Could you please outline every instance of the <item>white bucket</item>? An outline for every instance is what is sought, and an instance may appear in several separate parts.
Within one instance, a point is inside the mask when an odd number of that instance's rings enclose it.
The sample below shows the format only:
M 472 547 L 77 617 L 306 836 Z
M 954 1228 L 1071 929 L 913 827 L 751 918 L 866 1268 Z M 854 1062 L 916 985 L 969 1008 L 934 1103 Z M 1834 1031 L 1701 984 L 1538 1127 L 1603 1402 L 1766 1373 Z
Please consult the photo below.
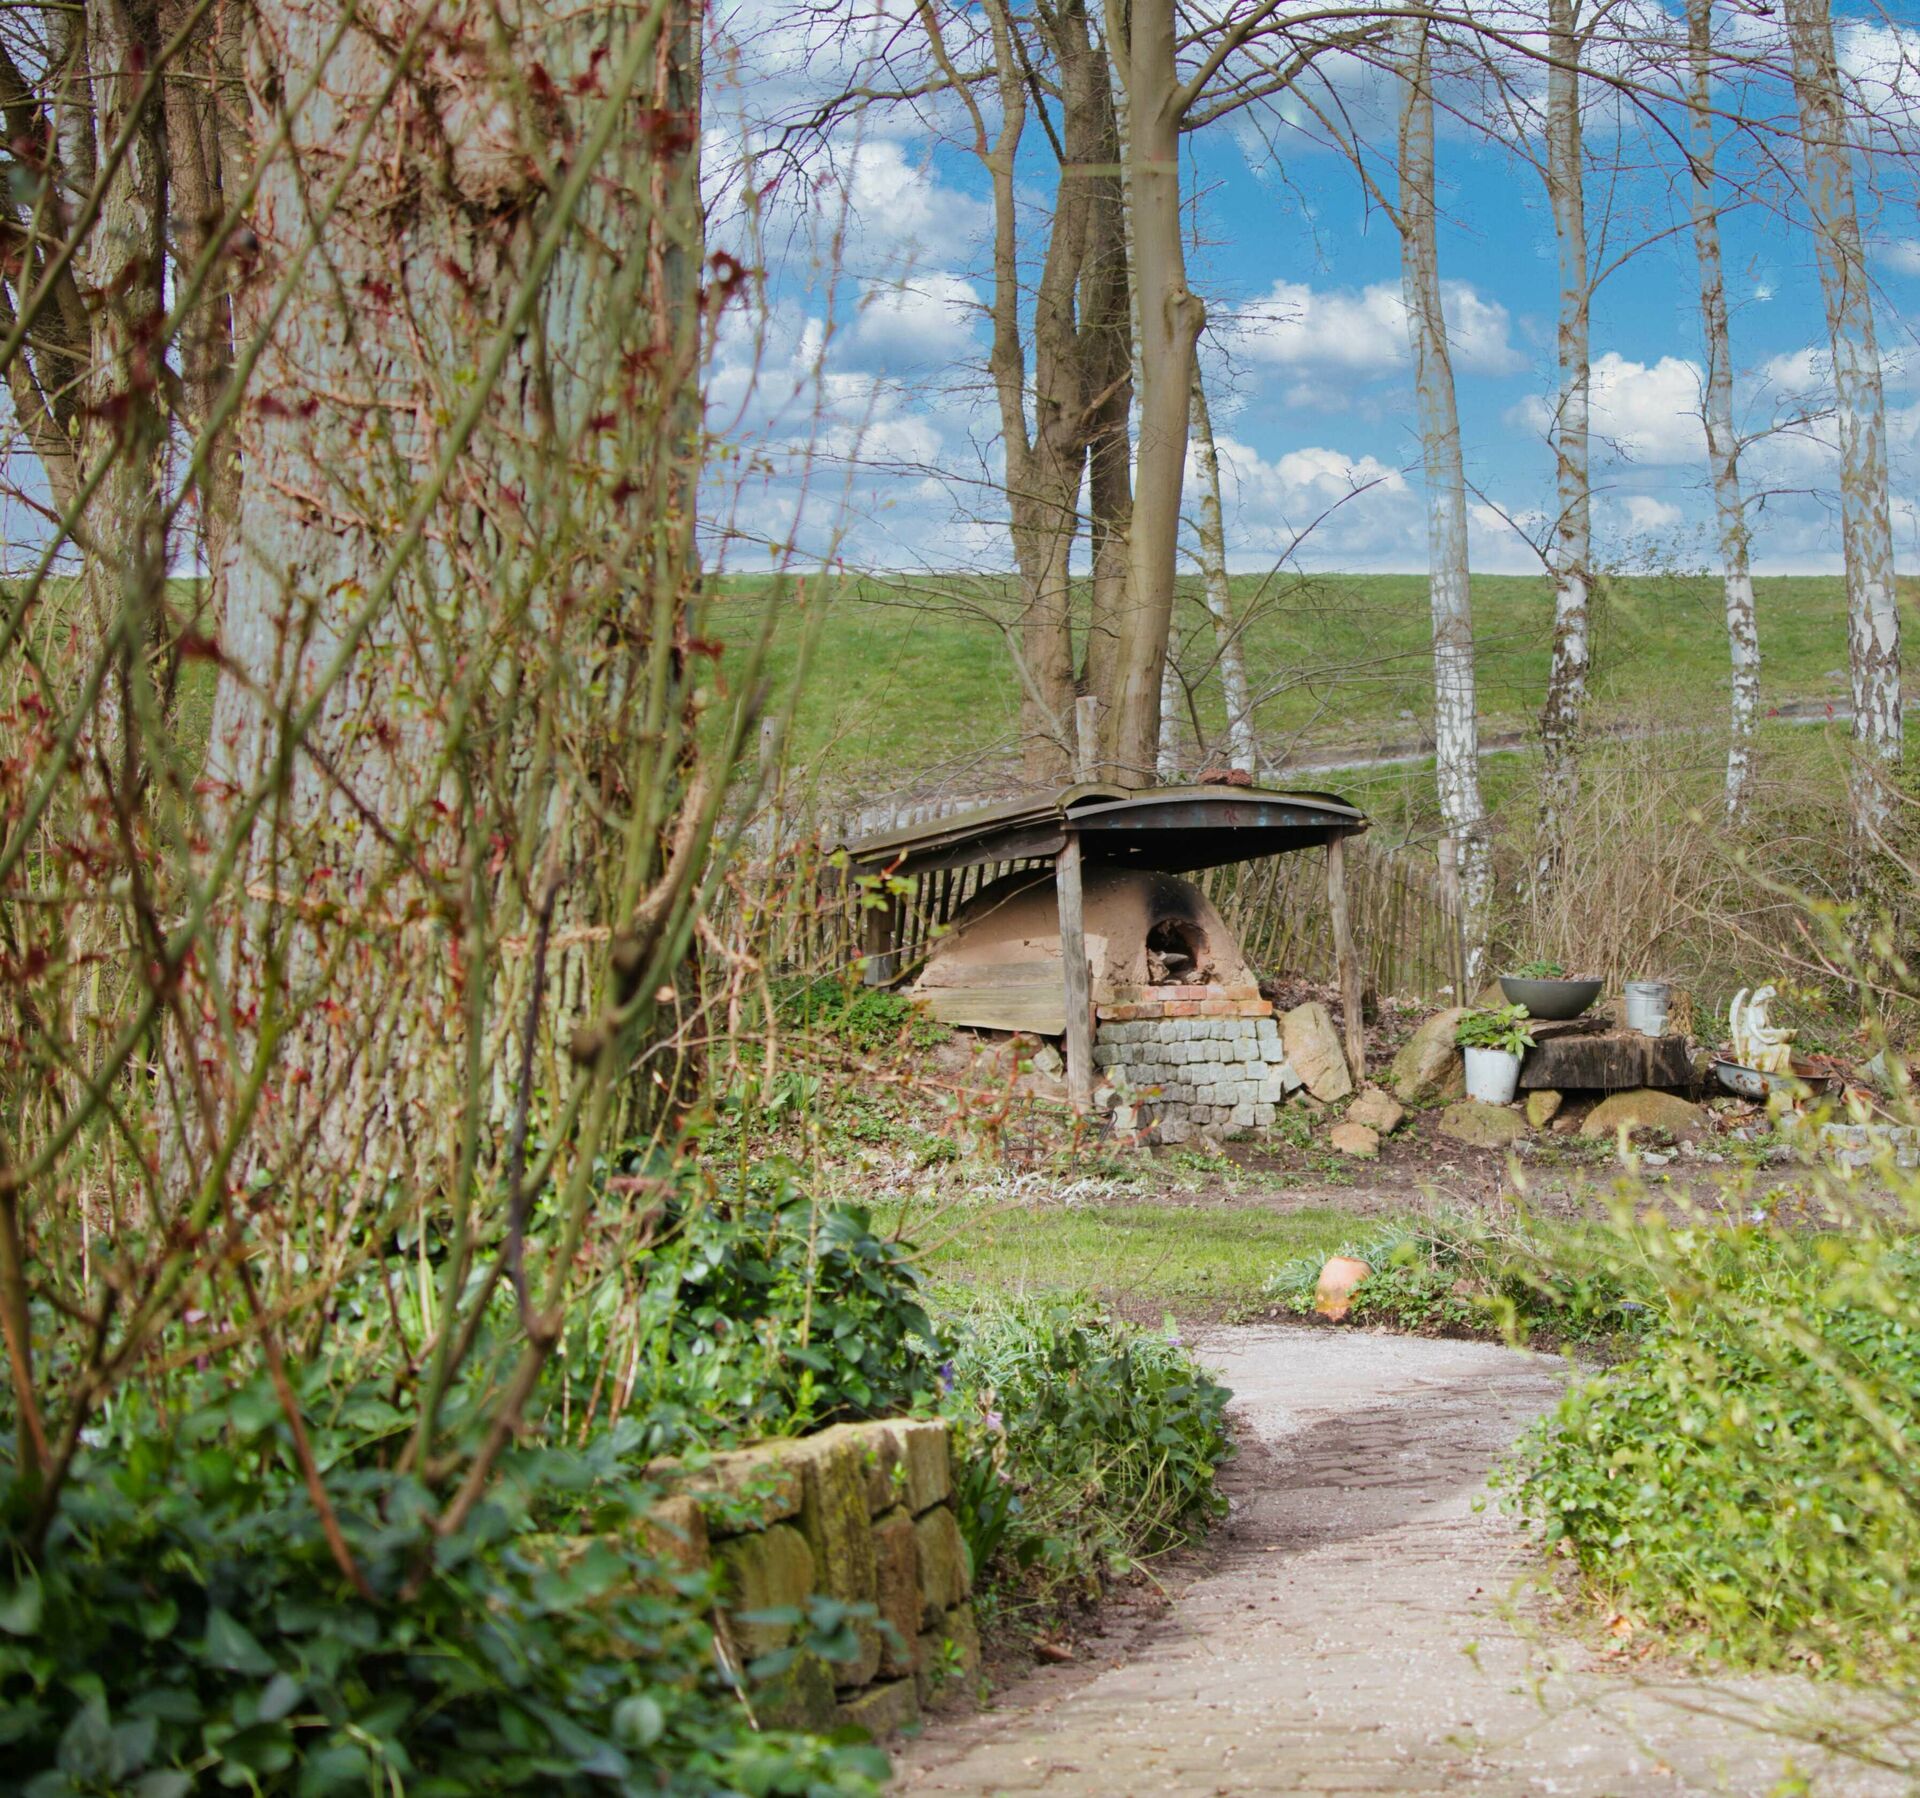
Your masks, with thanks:
M 1508 1105 L 1514 1100 L 1521 1067 L 1521 1058 L 1504 1050 L 1468 1046 L 1464 1051 L 1466 1093 L 1471 1098 L 1496 1105 Z
M 1672 988 L 1669 983 L 1652 981 L 1629 981 L 1624 984 L 1625 1018 L 1628 1029 L 1649 1037 L 1661 1037 L 1666 1034 Z

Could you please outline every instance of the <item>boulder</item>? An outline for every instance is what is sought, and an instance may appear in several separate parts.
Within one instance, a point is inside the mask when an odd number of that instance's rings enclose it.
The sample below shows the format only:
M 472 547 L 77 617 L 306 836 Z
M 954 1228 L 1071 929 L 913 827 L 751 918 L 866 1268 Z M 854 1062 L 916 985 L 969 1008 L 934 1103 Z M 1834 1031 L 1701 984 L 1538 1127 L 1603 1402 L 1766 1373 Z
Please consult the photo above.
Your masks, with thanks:
M 1364 1126 L 1382 1136 L 1390 1134 L 1399 1126 L 1405 1115 L 1401 1104 L 1377 1087 L 1366 1086 L 1349 1107 L 1345 1116 L 1348 1123 Z
M 1379 1150 L 1379 1137 L 1375 1130 L 1363 1124 L 1348 1120 L 1335 1125 L 1329 1133 L 1328 1140 L 1333 1148 L 1352 1158 L 1371 1159 L 1377 1157 Z
M 1453 1036 L 1467 1008 L 1456 1007 L 1439 1012 L 1424 1021 L 1397 1054 L 1391 1066 L 1387 1083 L 1395 1097 L 1403 1103 L 1417 1103 L 1456 1095 L 1464 1090 L 1464 1062 Z
M 1528 1124 L 1535 1128 L 1545 1128 L 1558 1114 L 1564 1102 L 1563 1095 L 1559 1092 L 1548 1088 L 1529 1093 L 1525 1103 L 1525 1113 Z
M 1341 1321 L 1351 1308 L 1351 1294 L 1372 1271 L 1368 1263 L 1353 1257 L 1335 1256 L 1325 1262 L 1316 1281 L 1315 1309 L 1331 1321 Z
M 1526 1122 L 1517 1112 L 1474 1099 L 1461 1099 L 1448 1106 L 1440 1120 L 1439 1129 L 1442 1134 L 1467 1146 L 1495 1149 L 1508 1147 L 1525 1134 Z
M 1708 1121 L 1705 1109 L 1675 1095 L 1645 1088 L 1611 1095 L 1593 1109 L 1582 1126 L 1584 1136 L 1611 1137 L 1623 1126 L 1631 1133 L 1644 1129 L 1664 1130 L 1677 1137 L 1696 1132 Z
M 1327 1103 L 1346 1098 L 1355 1088 L 1342 1043 L 1326 1005 L 1311 1001 L 1283 1014 L 1281 1026 L 1285 1057 L 1312 1096 Z

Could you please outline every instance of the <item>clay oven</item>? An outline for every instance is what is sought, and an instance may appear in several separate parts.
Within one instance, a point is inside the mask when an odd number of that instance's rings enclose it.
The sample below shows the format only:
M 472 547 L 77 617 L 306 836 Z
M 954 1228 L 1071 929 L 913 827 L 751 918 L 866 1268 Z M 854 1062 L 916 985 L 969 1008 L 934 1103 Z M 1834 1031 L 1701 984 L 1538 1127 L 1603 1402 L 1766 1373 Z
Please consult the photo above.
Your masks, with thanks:
M 1132 790 L 1082 785 L 1051 798 L 984 808 L 849 846 L 856 872 L 884 872 L 911 894 L 868 912 L 867 978 L 904 986 L 933 1016 L 957 1026 L 1063 1038 L 1075 1105 L 1119 1104 L 1153 1119 L 1163 1140 L 1180 1141 L 1197 1127 L 1223 1133 L 1271 1125 L 1276 1108 L 1300 1083 L 1285 1063 L 1277 1022 L 1226 922 L 1185 872 L 1325 844 L 1334 877 L 1344 837 L 1366 827 L 1363 815 L 1332 796 L 1217 787 Z

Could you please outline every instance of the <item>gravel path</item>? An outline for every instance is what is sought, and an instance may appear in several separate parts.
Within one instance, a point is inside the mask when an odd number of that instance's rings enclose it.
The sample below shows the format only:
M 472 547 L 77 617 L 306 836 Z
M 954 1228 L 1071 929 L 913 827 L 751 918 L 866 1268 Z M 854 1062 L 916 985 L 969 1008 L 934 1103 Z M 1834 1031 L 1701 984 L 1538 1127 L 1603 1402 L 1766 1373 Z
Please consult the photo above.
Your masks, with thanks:
M 1794 1680 L 1709 1686 L 1674 1675 L 1632 1675 L 1548 1623 L 1549 1601 L 1523 1582 L 1533 1563 L 1508 1522 L 1480 1500 L 1489 1466 L 1527 1422 L 1553 1403 L 1565 1374 L 1561 1363 L 1484 1345 L 1285 1327 L 1209 1330 L 1200 1350 L 1234 1388 L 1243 1449 L 1232 1469 L 1233 1511 L 1201 1570 L 1157 1622 L 1120 1657 L 1038 1672 L 999 1696 L 995 1710 L 935 1727 L 900 1755 L 899 1789 L 908 1793 L 1186 1794 L 1327 1793 L 1582 1795 L 1811 1792 L 1829 1798 L 1908 1792 L 1906 1783 L 1808 1752 L 1738 1720 L 1810 1695 Z M 1791 1763 L 1809 1784 L 1780 1784 Z

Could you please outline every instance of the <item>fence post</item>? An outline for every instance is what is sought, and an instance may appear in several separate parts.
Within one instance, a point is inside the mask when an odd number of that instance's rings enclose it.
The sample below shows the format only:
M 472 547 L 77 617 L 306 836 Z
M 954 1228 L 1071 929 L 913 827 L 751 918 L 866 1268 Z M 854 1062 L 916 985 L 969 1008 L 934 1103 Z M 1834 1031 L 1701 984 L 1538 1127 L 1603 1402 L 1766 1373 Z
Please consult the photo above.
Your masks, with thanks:
M 1364 1082 L 1366 1071 L 1363 1012 L 1362 978 L 1351 930 L 1345 872 L 1345 839 L 1334 835 L 1327 844 L 1327 872 L 1328 896 L 1335 950 L 1337 975 L 1342 997 L 1346 1054 L 1356 1080 Z
M 1075 1113 L 1085 1113 L 1091 1106 L 1093 1079 L 1093 1037 L 1089 965 L 1085 948 L 1081 867 L 1081 840 L 1077 831 L 1069 831 L 1055 862 L 1056 892 L 1066 1008 L 1065 1033 L 1068 1096 Z
M 1447 938 L 1451 965 L 1450 972 L 1457 1003 L 1472 1003 L 1466 991 L 1466 950 L 1462 912 L 1458 862 L 1458 840 L 1450 833 L 1442 835 L 1439 841 L 1439 860 L 1442 902 L 1446 917 Z

